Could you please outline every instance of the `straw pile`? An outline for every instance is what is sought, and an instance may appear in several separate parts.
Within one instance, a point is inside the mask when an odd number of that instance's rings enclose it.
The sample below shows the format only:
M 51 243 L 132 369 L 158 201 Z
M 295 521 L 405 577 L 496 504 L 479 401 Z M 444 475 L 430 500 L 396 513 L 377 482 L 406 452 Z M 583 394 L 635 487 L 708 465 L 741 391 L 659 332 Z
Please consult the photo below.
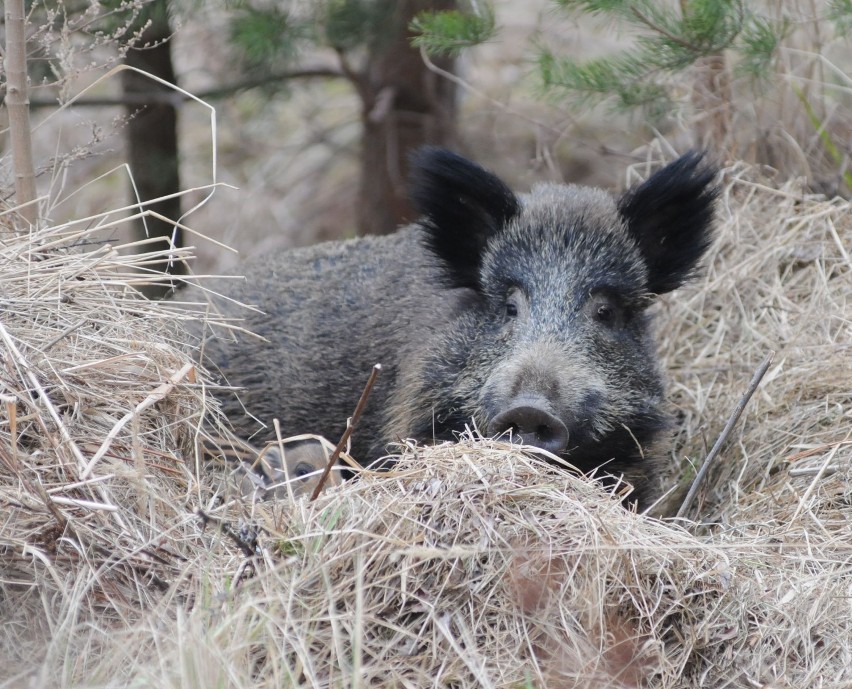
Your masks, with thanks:
M 768 352 L 775 351 L 773 365 L 750 403 L 728 448 L 702 493 L 703 501 L 687 516 L 706 521 L 772 523 L 784 527 L 792 514 L 811 509 L 820 514 L 821 500 L 842 507 L 842 494 L 848 498 L 852 439 L 852 203 L 808 194 L 797 179 L 780 185 L 743 164 L 728 170 L 721 200 L 720 237 L 707 260 L 704 282 L 666 302 L 661 319 L 661 354 L 672 379 L 670 394 L 682 419 L 675 453 L 687 480 L 692 478 L 691 463 L 699 463 L 718 435 L 757 366 Z
M 667 523 L 628 512 L 596 485 L 502 444 L 472 439 L 434 448 L 405 448 L 392 475 L 367 475 L 323 493 L 316 502 L 251 502 L 206 470 L 197 450 L 202 427 L 218 423 L 202 369 L 191 369 L 191 343 L 174 328 L 169 306 L 141 301 L 126 286 L 130 260 L 104 248 L 82 253 L 69 246 L 80 240 L 49 230 L 33 238 L 2 236 L 3 411 L 0 446 L 0 615 L 0 686 L 315 687 L 342 686 L 561 687 L 848 687 L 852 681 L 852 468 L 852 333 L 850 329 L 852 214 L 851 204 L 807 196 L 795 182 L 778 186 L 752 169 L 728 169 L 722 200 L 721 229 L 704 285 L 682 291 L 661 305 L 661 345 L 680 419 L 671 480 L 685 487 L 768 349 L 777 350 L 774 363 L 689 515 L 701 525 Z
M 2 554 L 0 676 L 16 667 L 16 660 L 40 658 L 47 639 L 57 637 L 57 624 L 67 625 L 66 634 L 73 638 L 75 626 L 95 614 L 107 626 L 134 618 L 137 611 L 158 600 L 190 560 L 197 559 L 199 524 L 186 503 L 197 505 L 207 495 L 199 477 L 198 445 L 202 414 L 210 405 L 198 383 L 187 339 L 173 323 L 191 315 L 141 298 L 135 287 L 158 281 L 150 270 L 167 260 L 188 257 L 191 250 L 133 253 L 97 240 L 102 228 L 67 225 L 21 234 L 6 226 L 0 235 L 0 482 L 0 550 Z M 216 413 L 208 413 L 214 428 Z

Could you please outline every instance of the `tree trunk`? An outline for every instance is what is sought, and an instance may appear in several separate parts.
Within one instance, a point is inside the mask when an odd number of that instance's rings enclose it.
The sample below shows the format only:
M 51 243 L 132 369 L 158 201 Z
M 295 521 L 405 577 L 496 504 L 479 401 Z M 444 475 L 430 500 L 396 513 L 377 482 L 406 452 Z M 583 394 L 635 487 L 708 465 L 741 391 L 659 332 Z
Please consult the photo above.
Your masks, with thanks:
M 388 11 L 393 13 L 386 35 L 374 41 L 369 50 L 367 65 L 359 80 L 359 89 L 363 104 L 363 130 L 358 225 L 360 234 L 385 234 L 391 232 L 401 224 L 413 220 L 416 216 L 407 198 L 408 157 L 411 151 L 424 144 L 451 145 L 455 138 L 456 105 L 454 84 L 430 71 L 424 63 L 418 50 L 412 47 L 408 25 L 416 14 L 424 10 L 446 10 L 455 8 L 455 0 L 400 0 L 389 3 Z M 453 59 L 439 59 L 434 62 L 444 70 L 453 71 Z
M 140 199 L 145 201 L 180 192 L 177 132 L 177 112 L 173 105 L 153 101 L 142 105 L 127 106 L 131 117 L 127 133 L 129 163 Z M 168 0 L 154 0 L 144 20 L 150 20 L 150 24 L 142 33 L 139 41 L 126 53 L 125 64 L 144 71 L 171 83 L 176 83 L 170 48 L 171 29 L 169 24 Z M 182 246 L 182 233 L 170 223 L 148 216 L 144 223 L 138 219 L 135 224 L 135 233 L 138 239 L 157 236 L 173 238 L 176 247 Z M 136 72 L 128 70 L 121 74 L 124 94 L 135 96 L 157 93 L 173 93 L 170 89 Z M 175 221 L 181 217 L 181 202 L 178 196 L 145 207 Z M 171 274 L 185 274 L 187 268 L 183 262 L 163 264 L 162 270 Z M 163 296 L 167 288 L 152 288 L 145 291 L 151 297 Z
M 35 226 L 38 218 L 38 207 L 35 201 L 37 197 L 34 168 L 29 110 L 28 85 L 26 55 L 26 14 L 23 0 L 7 0 L 5 12 L 6 40 L 4 64 L 7 77 L 5 101 L 8 109 L 9 125 L 15 183 L 15 198 L 21 217 L 31 226 Z

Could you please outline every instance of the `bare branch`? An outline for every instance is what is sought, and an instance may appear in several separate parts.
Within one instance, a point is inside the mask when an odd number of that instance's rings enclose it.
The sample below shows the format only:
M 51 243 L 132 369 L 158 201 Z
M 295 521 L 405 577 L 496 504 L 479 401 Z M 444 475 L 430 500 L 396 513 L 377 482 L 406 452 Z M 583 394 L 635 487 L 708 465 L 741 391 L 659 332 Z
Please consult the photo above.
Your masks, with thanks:
M 776 352 L 770 351 L 755 372 L 746 392 L 740 400 L 728 420 L 726 425 L 697 474 L 688 493 L 676 515 L 676 518 L 682 518 L 689 509 L 710 467 L 718 455 L 722 447 L 726 441 L 765 374 Z
M 354 411 L 353 415 L 338 443 L 330 457 L 324 471 L 319 480 L 309 500 L 314 501 L 322 490 L 324 484 L 333 466 L 339 457 L 362 413 L 376 379 L 381 370 L 381 364 L 375 364 L 372 371 Z
M 245 90 L 292 80 L 319 78 L 349 78 L 343 72 L 332 67 L 321 66 L 287 71 L 251 80 L 247 80 L 194 94 L 196 98 L 205 101 L 226 98 Z M 125 94 L 121 97 L 78 99 L 70 103 L 75 107 L 96 107 L 145 105 L 156 104 L 169 104 L 177 107 L 190 99 L 179 92 L 152 92 L 143 94 Z M 59 105 L 55 99 L 37 98 L 30 101 L 33 108 L 55 107 Z

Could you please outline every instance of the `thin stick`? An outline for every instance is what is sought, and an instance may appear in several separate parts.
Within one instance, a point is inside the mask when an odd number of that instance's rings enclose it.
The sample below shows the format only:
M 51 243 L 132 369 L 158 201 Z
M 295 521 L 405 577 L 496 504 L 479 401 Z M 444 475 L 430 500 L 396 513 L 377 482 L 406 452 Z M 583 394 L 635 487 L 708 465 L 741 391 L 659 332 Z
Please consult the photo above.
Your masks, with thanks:
M 323 487 L 330 473 L 333 466 L 337 461 L 362 413 L 376 379 L 381 370 L 381 364 L 376 364 L 373 368 L 352 416 L 341 438 L 330 457 L 326 466 L 311 496 L 309 501 L 313 501 L 317 498 Z
M 699 488 L 710 468 L 733 429 L 768 369 L 776 352 L 770 351 L 755 372 L 747 390 L 728 419 L 727 423 L 694 479 L 689 491 L 677 513 L 675 518 L 681 518 L 686 514 L 695 498 Z
M 100 447 L 85 466 L 80 474 L 80 480 L 86 480 L 95 466 L 105 454 L 120 431 L 128 422 L 154 404 L 165 398 L 181 380 L 191 374 L 195 364 L 191 362 L 186 364 L 178 371 L 171 376 L 168 381 L 160 385 L 132 410 L 126 413 L 113 427 L 108 433 Z

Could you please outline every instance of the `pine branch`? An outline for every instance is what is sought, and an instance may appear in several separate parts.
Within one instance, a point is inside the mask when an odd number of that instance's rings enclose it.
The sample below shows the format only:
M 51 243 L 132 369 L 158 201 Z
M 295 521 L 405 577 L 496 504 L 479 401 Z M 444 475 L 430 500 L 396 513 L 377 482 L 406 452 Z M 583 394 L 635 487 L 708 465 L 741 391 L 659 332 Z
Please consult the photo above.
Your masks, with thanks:
M 656 22 L 644 13 L 637 7 L 634 6 L 630 8 L 633 15 L 639 22 L 656 33 L 667 38 L 673 43 L 691 51 L 695 50 L 693 45 L 679 36 L 669 31 L 661 24 Z
M 411 44 L 426 51 L 433 56 L 443 55 L 456 57 L 465 49 L 482 43 L 493 38 L 496 33 L 496 24 L 494 15 L 489 7 L 485 7 L 481 14 L 468 14 L 455 10 L 421 12 L 411 21 L 409 29 L 414 36 Z
M 784 34 L 784 26 L 760 18 L 741 0 L 681 0 L 678 8 L 657 0 L 556 0 L 561 7 L 578 14 L 591 14 L 609 19 L 639 33 L 631 46 L 615 54 L 583 62 L 544 53 L 539 60 L 539 69 L 545 88 L 555 86 L 580 96 L 580 101 L 602 101 L 610 96 L 621 110 L 641 106 L 649 114 L 664 112 L 670 103 L 667 79 L 703 59 L 717 57 L 728 49 L 740 54 L 741 72 L 756 78 L 767 72 Z

